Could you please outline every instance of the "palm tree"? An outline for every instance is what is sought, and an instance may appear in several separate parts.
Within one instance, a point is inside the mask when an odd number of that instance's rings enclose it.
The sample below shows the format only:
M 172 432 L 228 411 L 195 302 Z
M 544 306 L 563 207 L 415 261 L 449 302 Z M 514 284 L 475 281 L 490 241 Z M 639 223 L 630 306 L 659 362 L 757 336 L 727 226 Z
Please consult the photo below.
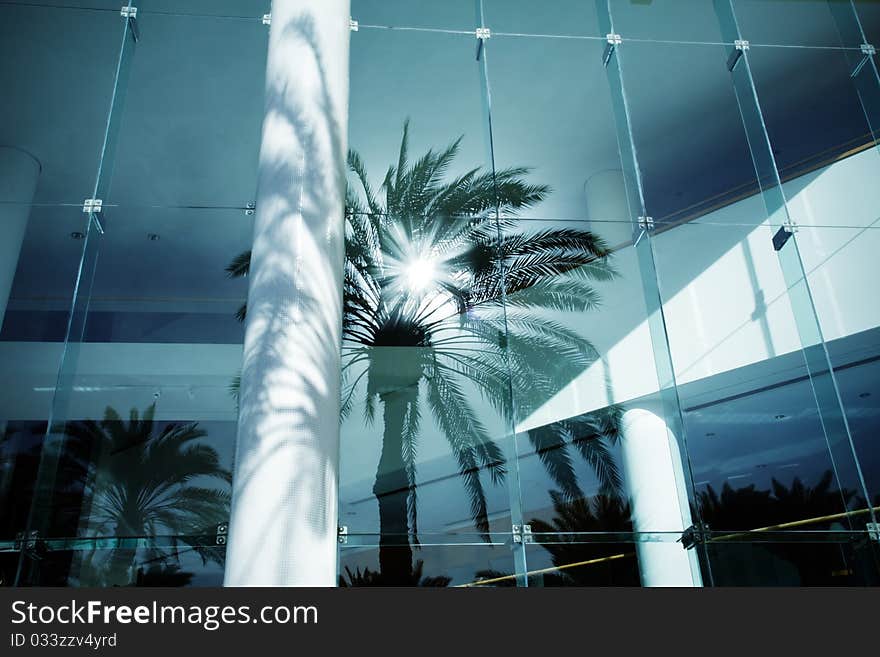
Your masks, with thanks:
M 89 536 L 123 538 L 166 536 L 185 537 L 214 534 L 214 525 L 228 519 L 230 472 L 221 466 L 217 450 L 199 441 L 207 435 L 196 423 L 170 423 L 163 427 L 154 421 L 155 407 L 153 403 L 141 414 L 132 408 L 128 422 L 123 421 L 115 410 L 108 407 L 101 421 L 87 420 L 68 423 L 64 430 L 69 439 L 62 465 L 65 480 L 81 492 L 82 507 L 87 515 L 83 529 Z M 99 560 L 95 551 L 83 565 L 85 571 L 105 585 L 131 585 L 134 580 L 137 549 L 133 547 L 116 547 Z M 204 560 L 221 561 L 222 555 L 212 547 L 203 547 L 197 542 L 190 546 L 199 552 Z M 223 485 L 219 488 L 202 485 L 200 479 L 221 481 Z M 80 515 L 79 505 L 70 512 Z
M 608 532 L 628 534 L 633 532 L 630 504 L 615 495 L 598 494 L 592 497 L 569 498 L 559 491 L 549 491 L 555 514 L 549 523 L 537 518 L 530 520 L 532 531 L 538 535 L 547 534 L 546 541 L 541 541 L 541 545 L 548 551 L 555 567 L 565 569 L 549 575 L 544 574 L 544 586 L 564 586 L 639 585 L 639 572 L 634 558 L 635 546 L 631 543 L 593 542 L 578 533 L 587 532 Z
M 374 571 L 366 566 L 362 572 L 359 566 L 353 572 L 349 566 L 345 566 L 345 576 L 339 575 L 338 582 L 340 587 L 365 587 L 386 586 L 386 580 L 381 572 Z M 391 585 L 399 586 L 403 585 L 415 587 L 447 587 L 452 580 L 449 576 L 442 575 L 438 576 L 423 576 L 424 560 L 417 560 L 406 580 L 392 582 Z
M 816 519 L 806 525 L 788 528 L 790 538 L 764 542 L 715 540 L 708 545 L 715 585 L 742 584 L 747 577 L 756 583 L 765 585 L 778 580 L 799 585 L 831 585 L 860 584 L 871 568 L 860 567 L 858 554 L 860 546 L 810 539 L 798 541 L 798 530 L 829 530 L 843 527 L 846 521 L 827 519 L 849 509 L 850 503 L 856 500 L 854 491 L 834 487 L 833 471 L 827 469 L 813 485 L 806 485 L 796 476 L 789 487 L 774 478 L 771 482 L 771 490 L 760 490 L 753 485 L 735 489 L 725 482 L 720 495 L 710 486 L 697 496 L 697 507 L 703 522 L 716 531 L 742 530 L 746 531 L 796 521 Z
M 600 356 L 582 336 L 547 316 L 547 311 L 590 311 L 600 304 L 592 283 L 615 277 L 605 242 L 591 232 L 573 227 L 523 231 L 515 215 L 543 201 L 551 188 L 525 182 L 529 169 L 521 167 L 489 172 L 476 168 L 451 178 L 447 174 L 458 153 L 461 137 L 439 153 L 431 150 L 414 162 L 409 161 L 409 124 L 405 124 L 397 164 L 389 167 L 377 195 L 372 186 L 364 164 L 357 152 L 349 152 L 348 165 L 353 178 L 346 197 L 346 250 L 344 288 L 342 414 L 348 416 L 358 395 L 363 395 L 366 421 L 373 422 L 381 404 L 384 424 L 382 448 L 373 490 L 378 501 L 380 530 L 380 570 L 387 583 L 411 581 L 413 571 L 411 542 L 418 544 L 416 468 L 419 436 L 425 404 L 447 440 L 469 498 L 471 515 L 478 532 L 486 539 L 489 526 L 483 476 L 497 486 L 506 476 L 505 456 L 474 409 L 466 385 L 473 386 L 509 426 L 527 416 Z M 615 440 L 620 411 L 614 406 L 599 417 L 560 422 L 527 434 L 554 480 L 569 494 L 579 492 L 567 449 L 573 443 L 609 488 L 619 485 L 619 474 L 605 442 Z M 238 255 L 226 270 L 233 278 L 249 273 L 250 251 Z M 237 314 L 245 317 L 246 305 Z

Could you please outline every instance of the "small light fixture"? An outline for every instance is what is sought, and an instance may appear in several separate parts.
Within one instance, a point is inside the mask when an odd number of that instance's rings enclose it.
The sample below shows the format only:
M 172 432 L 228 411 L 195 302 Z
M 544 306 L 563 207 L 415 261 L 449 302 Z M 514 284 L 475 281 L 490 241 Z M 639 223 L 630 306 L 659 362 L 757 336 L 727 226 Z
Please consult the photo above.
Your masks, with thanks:
M 713 432 L 708 432 L 704 435 L 707 437 L 715 437 L 717 433 Z
M 773 417 L 777 420 L 782 420 L 786 418 L 787 416 L 784 414 L 778 414 Z
M 80 240 L 84 239 L 85 235 L 84 233 L 77 231 L 75 231 L 70 233 L 70 237 L 75 240 Z
M 149 241 L 159 241 L 160 237 L 158 234 L 154 233 L 149 233 L 148 232 L 147 237 Z
M 871 396 L 871 393 L 869 392 L 864 392 L 859 394 L 859 398 L 865 399 Z

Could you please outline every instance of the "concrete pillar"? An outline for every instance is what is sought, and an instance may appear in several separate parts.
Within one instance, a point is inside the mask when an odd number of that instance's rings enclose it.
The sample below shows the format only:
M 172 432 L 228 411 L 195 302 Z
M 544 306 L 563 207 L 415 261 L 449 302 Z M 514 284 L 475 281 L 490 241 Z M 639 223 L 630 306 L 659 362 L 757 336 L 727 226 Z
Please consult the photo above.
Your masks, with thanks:
M 0 146 L 0 327 L 1 329 L 17 267 L 20 252 L 41 167 L 39 162 L 27 152 L 13 147 Z
M 642 585 L 646 587 L 684 587 L 703 586 L 696 550 L 685 550 L 681 543 L 674 541 L 692 523 L 682 460 L 677 440 L 662 418 L 647 410 L 637 408 L 629 410 L 624 414 L 622 424 L 622 461 L 632 507 L 633 524 L 635 532 L 662 532 L 668 540 L 637 542 L 636 547 Z
M 633 219 L 627 205 L 627 198 L 623 172 L 617 168 L 597 172 L 588 178 L 584 185 L 586 199 L 587 215 L 590 221 L 590 230 L 604 239 L 610 248 L 633 242 Z
M 240 398 L 240 410 L 225 577 L 226 586 L 334 586 L 336 581 L 337 510 L 345 172 L 348 95 L 349 0 L 273 0 L 267 65 L 266 108 L 263 129 Z

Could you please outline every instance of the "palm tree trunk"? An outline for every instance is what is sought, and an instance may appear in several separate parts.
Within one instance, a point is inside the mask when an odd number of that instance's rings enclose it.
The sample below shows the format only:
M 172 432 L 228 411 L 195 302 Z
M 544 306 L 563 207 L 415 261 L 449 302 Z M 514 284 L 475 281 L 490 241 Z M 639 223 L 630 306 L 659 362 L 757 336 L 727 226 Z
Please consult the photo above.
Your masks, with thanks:
M 373 491 L 378 501 L 380 530 L 379 551 L 379 563 L 382 583 L 386 585 L 407 585 L 412 578 L 413 556 L 408 534 L 408 508 L 409 484 L 402 453 L 407 411 L 411 404 L 417 404 L 417 387 L 412 387 L 380 395 L 384 408 L 384 433 L 382 450 Z
M 134 577 L 134 573 L 137 557 L 137 548 L 126 548 L 116 547 L 111 554 L 108 565 L 105 586 L 129 586 L 133 583 Z M 118 525 L 114 537 L 118 537 L 127 535 L 126 530 Z

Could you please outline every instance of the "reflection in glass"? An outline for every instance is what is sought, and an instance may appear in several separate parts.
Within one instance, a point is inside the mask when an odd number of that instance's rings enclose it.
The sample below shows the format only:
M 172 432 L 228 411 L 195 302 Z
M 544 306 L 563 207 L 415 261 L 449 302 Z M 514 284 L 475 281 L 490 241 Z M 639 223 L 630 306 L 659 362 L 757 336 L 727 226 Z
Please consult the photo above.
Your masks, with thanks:
M 453 178 L 445 176 L 458 153 L 460 141 L 411 161 L 407 123 L 396 164 L 389 167 L 379 194 L 374 193 L 366 167 L 357 152 L 350 153 L 349 164 L 356 184 L 348 194 L 343 369 L 343 418 L 350 414 L 355 404 L 363 404 L 365 425 L 371 425 L 382 412 L 383 435 L 377 473 L 372 491 L 378 502 L 381 579 L 390 585 L 413 581 L 414 565 L 409 543 L 419 541 L 418 462 L 420 435 L 428 415 L 445 438 L 468 496 L 470 517 L 477 532 L 486 540 L 490 522 L 483 479 L 499 486 L 504 481 L 508 466 L 498 437 L 491 434 L 476 407 L 488 405 L 510 423 L 514 417 L 509 386 L 527 383 L 535 390 L 556 389 L 561 370 L 581 371 L 598 357 L 593 347 L 580 336 L 542 313 L 552 310 L 591 309 L 597 300 L 589 280 L 612 276 L 604 242 L 587 231 L 565 228 L 499 234 L 499 225 L 511 227 L 511 220 L 496 220 L 496 212 L 506 217 L 540 202 L 550 192 L 547 186 L 527 183 L 528 168 L 515 167 L 493 173 L 473 169 Z M 565 454 L 558 447 L 567 426 L 534 433 L 547 467 L 557 473 Z M 236 273 L 247 270 L 247 253 L 231 265 Z M 473 386 L 482 400 L 470 398 L 465 386 Z
M 534 572 L 537 559 L 530 559 L 530 575 L 534 583 L 543 586 L 639 586 L 640 580 L 634 544 L 599 540 L 578 533 L 588 532 L 633 533 L 631 506 L 616 496 L 600 495 L 568 501 L 557 491 L 550 491 L 555 514 L 549 524 L 537 518 L 531 520 L 532 531 L 541 534 L 538 540 L 549 555 L 553 566 L 541 572 Z
M 161 547 L 141 551 L 123 544 L 132 539 L 171 536 L 185 546 L 193 543 L 194 537 L 215 534 L 215 526 L 228 518 L 230 472 L 222 466 L 219 453 L 203 440 L 208 434 L 197 422 L 160 424 L 154 420 L 156 409 L 152 404 L 142 414 L 132 408 L 127 422 L 116 411 L 108 406 L 101 421 L 85 420 L 70 422 L 64 427 L 68 440 L 60 464 L 57 521 L 62 526 L 78 526 L 78 536 L 113 537 L 120 545 L 112 549 L 96 549 L 83 552 L 72 576 L 83 585 L 102 586 L 127 586 L 144 577 L 156 583 L 162 574 L 170 575 L 169 566 L 160 562 L 169 557 Z M 192 547 L 202 558 L 222 564 L 223 552 L 215 546 L 204 547 L 197 544 Z M 146 570 L 138 569 L 139 557 L 146 562 Z

